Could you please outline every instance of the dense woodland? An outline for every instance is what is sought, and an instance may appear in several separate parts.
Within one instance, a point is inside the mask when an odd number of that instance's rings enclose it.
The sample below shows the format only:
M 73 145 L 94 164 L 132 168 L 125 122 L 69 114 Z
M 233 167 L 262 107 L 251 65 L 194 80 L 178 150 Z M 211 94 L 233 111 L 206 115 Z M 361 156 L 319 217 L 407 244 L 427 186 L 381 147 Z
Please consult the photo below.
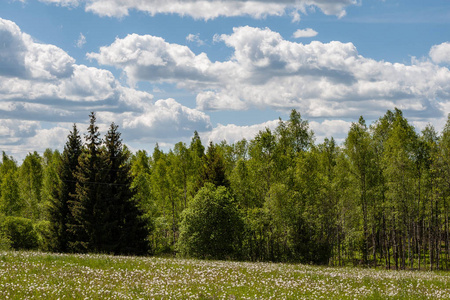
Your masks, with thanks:
M 307 122 L 293 109 L 287 122 L 280 120 L 276 130 L 265 129 L 248 141 L 203 145 L 196 131 L 189 145 L 181 142 L 165 154 L 157 145 L 152 154 L 142 151 L 132 154 L 122 143 L 118 128 L 114 123 L 103 138 L 98 131 L 94 112 L 90 117 L 90 125 L 83 138 L 75 124 L 69 135 L 63 152 L 48 150 L 41 156 L 36 152 L 28 154 L 21 165 L 4 153 L 0 167 L 0 247 L 63 252 L 88 252 L 122 254 L 157 255 L 166 254 L 211 259 L 300 262 L 339 266 L 351 264 L 399 269 L 449 269 L 450 255 L 449 219 L 450 191 L 450 118 L 440 135 L 430 125 L 418 134 L 399 109 L 394 109 L 369 126 L 362 117 L 352 125 L 343 144 L 338 146 L 332 137 L 317 145 Z

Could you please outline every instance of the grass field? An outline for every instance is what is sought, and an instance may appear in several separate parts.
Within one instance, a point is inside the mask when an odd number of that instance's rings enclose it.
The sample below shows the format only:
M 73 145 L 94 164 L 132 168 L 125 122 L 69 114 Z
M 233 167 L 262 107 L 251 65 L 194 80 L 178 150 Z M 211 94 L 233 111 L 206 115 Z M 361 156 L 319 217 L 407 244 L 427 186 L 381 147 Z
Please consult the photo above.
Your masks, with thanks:
M 439 272 L 390 271 L 354 268 L 333 268 L 301 265 L 207 261 L 158 258 L 122 257 L 102 255 L 73 255 L 49 254 L 34 252 L 0 252 L 0 299 L 182 299 L 186 298 L 213 299 L 295 299 L 299 298 L 324 299 L 450 299 L 450 274 Z

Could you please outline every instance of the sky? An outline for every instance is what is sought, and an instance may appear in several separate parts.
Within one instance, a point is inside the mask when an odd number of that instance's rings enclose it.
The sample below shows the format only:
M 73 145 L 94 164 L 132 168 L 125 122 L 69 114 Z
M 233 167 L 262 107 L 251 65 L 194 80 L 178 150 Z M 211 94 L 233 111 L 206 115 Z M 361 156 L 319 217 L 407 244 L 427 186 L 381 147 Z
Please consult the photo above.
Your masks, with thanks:
M 251 139 L 263 128 L 275 128 L 280 118 L 287 121 L 291 109 L 296 109 L 308 121 L 318 143 L 331 136 L 342 143 L 352 122 L 357 122 L 361 114 L 370 125 L 389 110 L 400 108 L 419 133 L 428 123 L 441 131 L 450 111 L 450 0 L 442 0 L 183 0 L 1 0 L 0 5 L 0 149 L 20 161 L 30 152 L 42 153 L 47 148 L 62 150 L 74 122 L 82 133 L 86 132 L 90 112 L 95 110 L 101 134 L 105 135 L 112 121 L 118 125 L 124 142 L 134 151 L 141 149 L 151 153 L 156 143 L 167 150 L 180 141 L 189 144 L 195 130 L 199 132 L 203 143 L 226 141 L 231 144 L 244 138 Z

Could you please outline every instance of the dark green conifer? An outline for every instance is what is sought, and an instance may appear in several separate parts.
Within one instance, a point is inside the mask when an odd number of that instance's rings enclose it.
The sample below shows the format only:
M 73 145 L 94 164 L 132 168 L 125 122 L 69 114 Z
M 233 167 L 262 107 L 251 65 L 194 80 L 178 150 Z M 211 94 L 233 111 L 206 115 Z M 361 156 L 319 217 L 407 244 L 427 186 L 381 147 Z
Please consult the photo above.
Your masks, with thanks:
M 52 186 L 52 191 L 50 191 L 50 197 L 49 218 L 52 235 L 50 246 L 53 251 L 64 252 L 69 251 L 69 243 L 74 243 L 74 238 L 68 229 L 68 226 L 73 225 L 74 221 L 69 207 L 69 203 L 74 200 L 74 197 L 76 185 L 74 174 L 78 165 L 78 159 L 82 152 L 83 147 L 79 131 L 74 123 L 73 129 L 69 134 L 62 156 L 61 162 L 58 169 L 59 183 Z
M 103 174 L 104 166 L 102 156 L 100 133 L 98 131 L 98 126 L 95 124 L 96 120 L 95 113 L 90 113 L 90 124 L 88 128 L 88 134 L 85 135 L 86 143 L 85 148 L 78 160 L 79 163 L 75 172 L 76 186 L 76 191 L 74 199 L 70 204 L 70 208 L 74 222 L 68 227 L 75 238 L 70 244 L 72 250 L 79 252 L 98 252 L 102 250 L 101 246 L 102 242 L 104 212 L 103 202 L 102 204 L 105 188 L 104 176 Z
M 103 223 L 105 240 L 103 247 L 105 251 L 117 254 L 146 254 L 148 251 L 148 241 L 147 243 L 148 232 L 145 220 L 142 218 L 143 214 L 138 207 L 134 199 L 134 194 L 131 188 L 132 182 L 130 158 L 130 153 L 122 146 L 121 134 L 117 131 L 118 126 L 113 123 L 110 128 L 105 138 L 105 150 L 104 155 L 106 170 L 106 196 L 104 200 L 104 207 L 105 218 Z
M 226 168 L 225 167 L 225 163 L 224 158 L 221 152 L 219 147 L 211 142 L 210 143 L 206 155 L 204 159 L 205 163 L 204 164 L 203 181 L 204 183 L 208 182 L 213 184 L 217 187 L 220 186 L 229 187 L 230 184 L 225 172 Z

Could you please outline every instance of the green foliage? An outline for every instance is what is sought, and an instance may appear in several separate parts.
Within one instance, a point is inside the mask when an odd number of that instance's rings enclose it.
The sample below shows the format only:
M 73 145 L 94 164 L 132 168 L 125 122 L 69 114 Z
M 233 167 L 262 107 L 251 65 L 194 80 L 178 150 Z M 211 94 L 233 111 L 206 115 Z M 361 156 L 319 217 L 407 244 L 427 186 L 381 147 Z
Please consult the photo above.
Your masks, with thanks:
M 180 236 L 177 247 L 182 256 L 213 259 L 222 259 L 237 258 L 240 247 L 240 234 L 243 228 L 243 222 L 234 200 L 225 187 L 221 186 L 217 187 L 211 184 L 207 183 L 198 193 L 183 214 L 180 231 Z
M 0 251 L 4 251 L 12 249 L 11 248 L 11 241 L 9 237 L 7 235 L 2 224 L 3 224 L 5 216 L 1 214 L 0 215 Z
M 105 138 L 105 148 L 104 156 L 106 171 L 105 177 L 106 177 L 107 188 L 104 193 L 105 197 L 100 200 L 104 208 L 101 221 L 101 225 L 104 229 L 102 234 L 101 251 L 119 254 L 147 254 L 149 250 L 147 238 L 148 238 L 150 226 L 146 225 L 150 223 L 144 218 L 143 213 L 136 202 L 132 188 L 132 179 L 130 159 L 130 154 L 122 145 L 121 135 L 118 131 L 118 126 L 112 123 Z M 100 202 L 96 204 L 100 207 Z
M 0 211 L 4 214 L 8 216 L 21 216 L 26 206 L 24 201 L 20 196 L 19 190 L 19 186 L 17 178 L 17 173 L 14 169 L 10 169 L 5 175 L 2 179 L 1 186 L 1 194 Z
M 25 204 L 20 196 L 19 191 L 18 176 L 17 171 L 18 169 L 16 161 L 11 157 L 7 156 L 4 151 L 2 154 L 2 162 L 0 166 L 0 190 L 1 194 L 0 201 L 0 213 L 9 216 L 17 216 L 21 215 L 24 208 Z
M 12 157 L 8 156 L 7 156 L 5 152 L 2 152 L 2 162 L 0 166 L 0 177 L 3 178 L 8 172 L 13 171 L 17 171 L 18 167 L 17 168 L 17 163 Z
M 202 175 L 203 173 L 203 166 L 204 168 L 203 162 L 205 154 L 205 148 L 202 144 L 202 142 L 197 131 L 196 130 L 189 146 L 190 157 L 191 161 L 192 183 L 193 187 L 193 191 L 192 198 L 196 193 L 203 185 Z
M 52 244 L 52 239 L 51 224 L 50 222 L 45 220 L 41 220 L 33 225 L 35 231 L 37 236 L 37 240 L 38 248 L 43 251 L 53 251 Z
M 24 250 L 37 249 L 39 244 L 38 240 L 39 238 L 35 230 L 34 229 L 32 220 L 26 218 L 20 217 L 8 216 L 3 219 L 1 226 L 1 230 L 11 242 L 11 247 L 16 250 Z
M 249 162 L 241 158 L 237 162 L 235 167 L 232 171 L 230 178 L 231 187 L 235 194 L 237 200 L 241 208 L 252 208 L 260 206 L 260 202 L 258 198 L 258 191 L 256 191 L 254 187 L 255 183 L 252 179 L 253 179 L 251 167 Z
M 3 230 L 0 230 L 0 251 L 4 251 L 12 249 L 11 248 L 11 242 L 9 238 Z
M 44 185 L 48 202 L 48 219 L 50 223 L 50 241 L 48 241 L 50 249 L 59 252 L 65 252 L 69 251 L 69 244 L 75 244 L 75 235 L 69 231 L 70 226 L 75 226 L 75 222 L 70 209 L 70 205 L 75 200 L 74 196 L 76 191 L 76 181 L 74 175 L 78 165 L 78 160 L 82 152 L 82 142 L 76 125 L 73 125 L 73 130 L 70 132 L 61 157 L 56 152 L 48 160 Z
M 152 240 L 158 240 L 158 244 L 156 248 L 173 253 L 179 229 L 179 218 L 181 211 L 184 206 L 182 204 L 182 190 L 178 188 L 177 175 L 175 169 L 176 162 L 174 153 L 172 151 L 165 155 L 158 146 L 154 148 L 151 177 L 153 194 L 155 198 L 159 213 L 154 216 L 159 220 L 156 224 L 156 231 L 160 233 L 159 237 Z
M 369 220 L 371 208 L 369 206 L 375 203 L 371 200 L 374 187 L 374 182 L 371 177 L 376 173 L 374 169 L 374 155 L 369 132 L 362 115 L 357 123 L 353 123 L 348 134 L 345 144 L 346 154 L 348 155 L 350 162 L 350 173 L 354 178 L 355 190 L 356 192 L 355 197 L 359 198 L 359 203 L 357 204 L 361 207 L 362 215 L 362 226 L 363 238 L 361 243 L 362 247 L 362 252 L 364 263 L 368 263 L 368 254 L 369 248 L 368 243 L 369 227 L 370 220 Z
M 78 165 L 74 175 L 76 183 L 76 190 L 74 199 L 70 201 L 69 205 L 71 213 L 73 217 L 73 223 L 69 225 L 69 230 L 74 238 L 69 245 L 73 251 L 87 252 L 85 251 L 97 252 L 102 250 L 102 244 L 103 234 L 105 229 L 103 224 L 104 202 L 110 199 L 104 199 L 104 194 L 106 185 L 105 178 L 105 171 L 106 167 L 102 157 L 101 141 L 96 122 L 95 114 L 91 112 L 90 119 L 90 124 L 88 128 L 88 132 L 85 136 L 86 141 L 86 145 L 78 160 Z
M 74 175 L 76 183 L 74 198 L 68 201 L 71 217 L 68 229 L 74 239 L 68 242 L 72 251 L 123 254 L 148 254 L 148 223 L 137 203 L 133 193 L 130 154 L 122 144 L 117 124 L 112 123 L 105 139 L 103 148 L 94 112 L 90 116 L 90 124 L 86 138 L 87 143 L 84 151 L 80 154 Z
M 203 183 L 210 183 L 216 186 L 220 186 L 229 187 L 230 183 L 226 175 L 226 168 L 224 159 L 219 147 L 210 142 L 207 151 L 206 155 L 204 159 L 203 178 Z
M 42 159 L 36 151 L 33 153 L 29 153 L 25 158 L 22 164 L 19 168 L 18 179 L 20 186 L 20 195 L 26 207 L 23 215 L 35 221 L 39 220 L 43 218 L 44 208 L 41 201 L 41 195 L 43 174 Z
M 133 180 L 131 187 L 134 192 L 134 197 L 136 201 L 140 206 L 140 208 L 146 212 L 150 217 L 155 211 L 155 207 L 152 195 L 151 181 L 150 164 L 150 159 L 145 151 L 139 150 L 131 159 L 131 173 Z
M 140 150 L 134 155 L 123 145 L 117 125 L 112 124 L 104 140 L 100 138 L 94 114 L 92 114 L 84 147 L 75 125 L 61 155 L 48 149 L 41 158 L 36 152 L 28 155 L 21 166 L 4 153 L 0 167 L 0 214 L 5 217 L 27 217 L 34 227 L 40 249 L 64 252 L 103 252 L 119 254 L 148 253 L 148 242 L 154 253 L 175 255 L 177 250 L 183 255 L 204 258 L 234 258 L 257 261 L 283 261 L 338 265 L 350 264 L 401 269 L 450 269 L 450 117 L 440 136 L 431 125 L 418 134 L 399 109 L 394 109 L 368 127 L 363 117 L 351 125 L 344 143 L 340 145 L 331 137 L 316 145 L 308 122 L 294 109 L 287 121 L 280 120 L 276 129 L 263 129 L 252 139 L 229 144 L 225 141 L 209 144 L 206 151 L 196 131 L 189 145 L 179 142 L 168 153 L 156 146 L 151 156 Z

